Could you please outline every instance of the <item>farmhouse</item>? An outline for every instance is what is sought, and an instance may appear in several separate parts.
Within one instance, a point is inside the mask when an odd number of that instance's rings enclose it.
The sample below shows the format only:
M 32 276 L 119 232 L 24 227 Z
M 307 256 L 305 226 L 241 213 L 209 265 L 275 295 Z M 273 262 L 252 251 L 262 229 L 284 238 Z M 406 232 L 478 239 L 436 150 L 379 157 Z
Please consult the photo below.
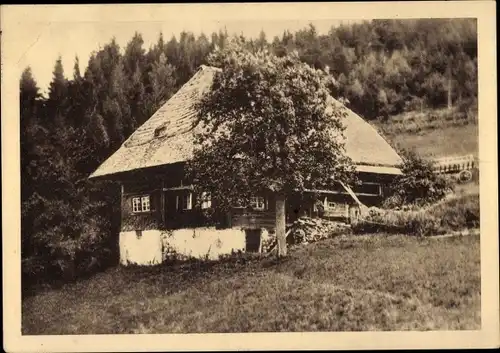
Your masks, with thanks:
M 192 156 L 194 139 L 192 126 L 195 117 L 194 104 L 211 86 L 217 68 L 202 66 L 193 77 L 148 120 L 133 133 L 114 154 L 109 157 L 90 177 L 94 179 L 105 178 L 119 182 L 121 186 L 121 230 L 119 238 L 121 263 L 155 264 L 160 263 L 170 256 L 203 257 L 213 258 L 236 251 L 262 251 L 268 243 L 274 240 L 275 209 L 273 194 L 255 195 L 248 206 L 234 207 L 226 214 L 217 213 L 217 205 L 209 199 L 193 193 L 193 189 L 183 172 L 185 162 Z M 375 129 L 352 111 L 347 110 L 348 114 L 345 120 L 346 153 L 353 161 L 362 184 L 353 190 L 359 200 L 367 205 L 378 204 L 388 183 L 401 172 L 397 167 L 401 162 L 400 157 L 378 133 Z M 356 210 L 356 203 L 347 190 L 340 186 L 333 190 L 310 190 L 320 197 L 320 205 L 315 199 L 301 196 L 287 198 L 287 223 L 303 215 L 327 217 L 348 222 Z M 333 104 L 341 103 L 332 99 Z

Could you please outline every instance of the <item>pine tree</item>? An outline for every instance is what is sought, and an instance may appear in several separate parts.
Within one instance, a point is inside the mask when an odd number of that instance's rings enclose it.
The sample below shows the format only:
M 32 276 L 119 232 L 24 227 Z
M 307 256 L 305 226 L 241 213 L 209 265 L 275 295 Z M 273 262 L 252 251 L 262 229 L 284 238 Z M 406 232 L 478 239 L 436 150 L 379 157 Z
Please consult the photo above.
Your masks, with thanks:
M 130 122 L 128 125 L 127 135 L 131 133 L 149 117 L 145 113 L 145 88 L 142 79 L 142 73 L 138 63 L 137 62 L 135 70 L 131 79 L 130 86 L 128 93 L 128 100 L 130 107 Z
M 166 56 L 163 52 L 160 56 L 158 61 L 154 63 L 152 71 L 149 73 L 151 85 L 151 92 L 147 97 L 147 117 L 151 116 L 173 93 L 175 88 L 174 68 L 169 64 L 167 62 Z
M 196 47 L 195 62 L 196 68 L 202 64 L 206 64 L 207 62 L 207 58 L 211 50 L 211 45 L 208 39 L 205 34 L 202 34 L 197 38 L 195 46 Z
M 68 82 L 64 75 L 64 71 L 61 56 L 56 61 L 53 72 L 53 77 L 49 87 L 49 92 L 48 96 L 46 118 L 49 125 L 55 124 L 58 125 L 64 125 L 64 122 L 67 105 Z
M 179 42 L 178 53 L 179 57 L 179 62 L 177 66 L 178 80 L 178 84 L 182 85 L 190 79 L 193 75 L 197 68 L 201 62 L 197 62 L 196 59 L 197 52 L 196 51 L 196 41 L 193 33 L 182 31 L 180 37 Z
M 261 50 L 262 50 L 268 47 L 268 44 L 265 32 L 262 29 L 259 34 L 259 36 L 255 43 L 256 45 L 256 49 Z
M 155 47 L 155 51 L 158 53 L 158 57 L 161 53 L 164 53 L 166 49 L 166 45 L 164 41 L 163 34 L 164 33 L 160 32 L 158 41 Z
M 79 59 L 78 56 L 75 56 L 75 62 L 73 72 L 73 80 L 76 81 L 80 81 L 82 78 L 80 71 Z
M 143 48 L 144 41 L 141 34 L 137 32 L 135 32 L 134 36 L 127 44 L 123 58 L 124 62 L 124 69 L 126 74 L 130 79 L 134 75 L 137 70 L 138 66 L 140 71 L 144 68 L 145 60 L 145 51 Z
M 36 118 L 36 110 L 37 100 L 41 98 L 40 92 L 36 82 L 32 74 L 31 68 L 27 67 L 22 73 L 20 81 L 20 98 L 21 124 L 26 123 Z M 21 131 L 23 130 L 21 125 Z
M 112 149 L 120 145 L 129 135 L 136 126 L 133 115 L 131 115 L 131 108 L 134 104 L 134 98 L 128 96 L 130 89 L 126 75 L 124 65 L 120 60 L 113 69 L 108 85 L 108 93 L 103 103 L 102 115 L 107 124 L 110 135 Z M 134 85 L 133 81 L 130 85 Z

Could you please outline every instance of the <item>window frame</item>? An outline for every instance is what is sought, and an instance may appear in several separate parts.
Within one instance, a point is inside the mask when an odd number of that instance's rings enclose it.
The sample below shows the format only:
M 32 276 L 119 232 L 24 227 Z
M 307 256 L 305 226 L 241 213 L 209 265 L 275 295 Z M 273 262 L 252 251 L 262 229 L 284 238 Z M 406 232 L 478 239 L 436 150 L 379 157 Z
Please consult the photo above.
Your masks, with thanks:
M 177 208 L 178 211 L 188 211 L 193 209 L 193 201 L 192 203 L 193 197 L 193 192 L 188 192 L 190 193 L 178 195 L 176 198 Z M 188 197 L 186 203 L 184 203 L 185 196 L 186 197 Z
M 364 192 L 364 190 L 360 190 L 357 188 L 353 188 L 353 192 L 358 195 L 369 196 L 382 196 L 382 183 L 378 182 L 374 182 L 364 181 L 357 187 L 370 186 L 377 186 L 377 191 L 376 193 L 370 192 Z
M 260 211 L 264 211 L 268 208 L 266 207 L 267 205 L 266 198 L 262 196 L 251 196 L 250 199 L 249 206 L 254 210 Z M 261 204 L 261 207 L 259 207 L 259 204 Z
M 132 209 L 132 213 L 137 214 L 145 213 L 149 213 L 152 212 L 151 195 L 147 194 L 143 194 L 141 195 L 137 195 L 132 197 L 131 199 Z M 147 200 L 147 203 L 144 201 Z
M 332 210 L 338 208 L 337 205 L 339 204 L 333 201 L 329 201 L 328 198 L 326 202 L 326 207 L 328 210 Z
M 211 196 L 209 192 L 202 192 L 201 195 L 201 203 L 200 205 L 201 209 L 208 209 L 212 208 L 212 201 Z

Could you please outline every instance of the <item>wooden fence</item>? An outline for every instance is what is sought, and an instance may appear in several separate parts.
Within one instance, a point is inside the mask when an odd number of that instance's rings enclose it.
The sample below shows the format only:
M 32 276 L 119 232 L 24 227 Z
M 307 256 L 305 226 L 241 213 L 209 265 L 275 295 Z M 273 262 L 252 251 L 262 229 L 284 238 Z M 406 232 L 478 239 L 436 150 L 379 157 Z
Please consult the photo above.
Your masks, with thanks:
M 477 167 L 477 162 L 475 157 L 471 154 L 467 155 L 459 156 L 444 157 L 433 159 L 434 165 L 434 169 L 436 173 L 461 173 L 459 172 L 470 170 Z
M 434 169 L 435 173 L 444 174 L 451 174 L 457 177 L 459 182 L 465 183 L 471 181 L 473 178 L 473 169 L 478 169 L 478 164 L 476 158 L 471 154 L 467 155 L 459 156 L 444 157 L 433 159 L 434 165 Z

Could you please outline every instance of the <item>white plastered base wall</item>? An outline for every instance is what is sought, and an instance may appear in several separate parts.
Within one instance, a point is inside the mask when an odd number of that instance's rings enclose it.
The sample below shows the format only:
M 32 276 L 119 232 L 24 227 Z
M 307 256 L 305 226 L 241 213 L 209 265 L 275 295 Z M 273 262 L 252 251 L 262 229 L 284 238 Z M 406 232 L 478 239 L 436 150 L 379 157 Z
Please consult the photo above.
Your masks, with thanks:
M 161 232 L 157 230 L 146 230 L 137 232 L 137 231 L 120 232 L 119 240 L 120 256 L 120 263 L 124 265 L 134 264 L 141 265 L 154 265 L 162 262 L 162 251 Z
M 187 258 L 207 259 L 214 260 L 218 259 L 222 255 L 227 255 L 233 252 L 245 251 L 245 231 L 240 229 L 217 229 L 214 227 L 205 227 L 207 228 L 180 229 L 172 231 L 148 230 L 140 232 L 142 235 L 138 236 L 137 231 L 120 232 L 120 263 L 124 265 L 132 264 L 143 265 L 153 265 L 161 263 L 169 256 L 179 256 Z

